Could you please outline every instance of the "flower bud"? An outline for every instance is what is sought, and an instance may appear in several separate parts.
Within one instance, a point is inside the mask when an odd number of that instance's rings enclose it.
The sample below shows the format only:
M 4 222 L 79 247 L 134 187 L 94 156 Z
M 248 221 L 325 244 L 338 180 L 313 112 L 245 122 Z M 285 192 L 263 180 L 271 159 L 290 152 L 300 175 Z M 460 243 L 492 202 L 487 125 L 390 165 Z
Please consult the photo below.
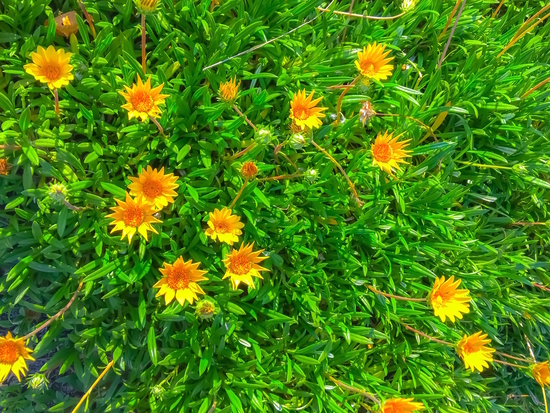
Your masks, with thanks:
M 53 201 L 57 203 L 61 203 L 65 200 L 67 193 L 67 189 L 65 185 L 61 183 L 55 183 L 51 185 L 49 189 L 48 194 Z
M 258 172 L 258 169 L 256 165 L 253 161 L 246 161 L 248 162 L 244 162 L 241 168 L 241 173 L 245 178 L 250 179 L 254 177 L 255 177 Z
M 49 382 L 45 375 L 40 373 L 36 373 L 34 374 L 28 378 L 27 383 L 28 387 L 38 392 L 42 392 L 48 389 L 48 386 Z
M 209 298 L 205 298 L 197 303 L 196 310 L 196 316 L 203 320 L 208 320 L 212 318 L 219 313 L 219 309 L 216 302 Z
M 305 176 L 307 180 L 311 183 L 315 182 L 318 178 L 318 172 L 314 169 L 310 169 L 306 171 Z
M 256 142 L 259 144 L 269 144 L 273 138 L 273 134 L 271 130 L 266 128 L 261 128 L 263 129 L 259 129 L 256 133 Z
M 162 398 L 163 394 L 164 394 L 165 390 L 161 385 L 156 385 L 152 387 L 151 386 L 150 391 L 151 395 L 156 398 Z
M 297 150 L 301 149 L 305 146 L 306 146 L 308 142 L 307 141 L 303 134 L 299 133 L 294 133 L 296 134 L 293 134 L 290 140 L 291 147 Z

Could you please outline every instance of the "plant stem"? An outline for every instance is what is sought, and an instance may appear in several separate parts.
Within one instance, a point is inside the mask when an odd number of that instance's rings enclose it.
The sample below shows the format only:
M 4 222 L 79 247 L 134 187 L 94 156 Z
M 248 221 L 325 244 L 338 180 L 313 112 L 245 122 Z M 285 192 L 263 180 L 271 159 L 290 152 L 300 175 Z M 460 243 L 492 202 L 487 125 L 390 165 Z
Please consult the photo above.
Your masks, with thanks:
M 42 325 L 34 330 L 30 333 L 24 336 L 24 340 L 31 338 L 39 332 L 44 329 L 61 316 L 68 310 L 76 298 L 77 295 L 83 286 L 83 282 L 81 281 L 77 289 L 65 307 L 63 308 L 56 314 L 48 320 Z
M 263 182 L 267 181 L 291 179 L 296 177 L 300 177 L 306 175 L 302 173 L 294 173 L 296 174 L 292 174 L 280 175 L 271 177 L 261 178 L 257 180 Z
M 547 399 L 545 391 L 545 388 L 542 384 L 541 386 L 545 407 L 546 413 L 549 413 Z
M 394 16 L 367 16 L 365 15 L 346 12 L 344 12 L 336 10 L 332 11 L 327 8 L 318 7 L 317 9 L 322 12 L 331 12 L 335 14 L 351 17 L 361 18 L 365 19 L 374 20 L 390 20 L 398 18 L 404 15 L 406 13 L 404 12 Z
M 338 100 L 337 105 L 336 114 L 337 116 L 334 125 L 337 125 L 340 120 L 341 112 L 341 106 L 343 98 L 354 85 L 360 79 L 361 75 L 358 75 L 349 85 L 345 85 L 346 87 L 343 91 Z
M 72 413 L 77 413 L 78 410 L 82 404 L 89 396 L 93 390 L 114 364 L 114 358 L 106 367 L 105 369 L 99 376 L 88 390 L 82 397 L 79 402 L 73 410 Z
M 531 361 L 524 358 L 517 357 L 503 352 L 496 351 L 495 354 L 496 354 L 509 358 L 520 361 L 528 363 L 531 363 Z
M 243 192 L 248 183 L 248 180 L 245 180 L 244 183 L 239 191 L 228 208 L 231 209 L 232 209 Z
M 509 363 L 505 361 L 501 360 L 493 359 L 492 361 L 495 363 L 501 364 L 517 368 L 523 369 L 529 367 L 527 366 L 523 366 L 511 363 Z
M 293 166 L 296 171 L 298 171 L 298 167 L 296 165 L 286 154 L 281 151 L 276 152 L 281 155 Z
M 437 41 L 439 42 L 446 32 L 457 10 L 461 0 L 457 0 L 457 1 L 451 13 L 443 30 L 441 34 L 438 36 Z
M 256 131 L 259 129 L 243 114 L 237 106 L 236 104 L 233 104 L 233 109 L 240 115 L 238 116 L 244 117 L 245 121 Z
M 401 323 L 406 329 L 416 333 L 432 341 L 449 346 L 454 347 L 454 344 L 449 342 L 438 339 L 428 335 L 418 330 L 417 330 L 405 323 L 401 322 Z
M 345 171 L 342 167 L 325 149 L 320 146 L 314 141 L 312 140 L 312 144 L 320 151 L 326 156 L 338 167 L 340 171 L 347 181 L 350 188 L 352 192 L 359 207 L 361 207 L 362 203 L 358 195 L 353 183 L 351 181 Z
M 533 283 L 532 285 L 536 287 L 544 290 L 545 291 L 550 292 L 550 288 L 547 287 L 537 283 Z
M 550 77 L 548 77 L 548 78 L 542 81 L 532 88 L 530 89 L 524 94 L 521 97 L 522 101 L 524 99 L 533 92 L 544 85 L 550 81 Z
M 405 115 L 405 118 L 413 121 L 418 123 L 423 126 L 434 139 L 438 142 L 437 138 L 433 132 L 432 128 L 428 126 L 418 119 L 411 116 Z M 395 117 L 399 117 L 402 115 L 396 114 L 391 114 L 375 113 L 376 116 L 386 116 Z
M 162 136 L 166 137 L 166 135 L 164 133 L 162 126 L 160 124 L 154 117 L 150 116 L 149 117 L 149 118 L 157 127 Z
M 142 34 L 141 32 L 142 53 L 142 67 L 143 73 L 145 76 L 146 72 L 146 31 L 145 14 L 141 14 L 141 26 Z
M 385 297 L 389 298 L 393 298 L 398 300 L 416 302 L 424 302 L 428 300 L 425 298 L 412 298 L 385 293 L 378 290 L 375 287 L 371 286 L 367 286 L 368 289 L 377 294 L 379 294 Z
M 92 17 L 87 11 L 84 5 L 81 0 L 78 0 L 78 3 L 90 27 L 92 34 L 93 38 L 95 39 L 97 36 L 93 22 L 93 18 Z
M 54 97 L 55 107 L 55 111 L 58 116 L 60 115 L 59 103 L 59 99 L 58 92 L 57 88 L 55 89 L 54 90 Z
M 538 12 L 525 22 L 516 33 L 512 39 L 504 49 L 498 54 L 497 59 L 499 58 L 518 41 L 524 36 L 531 30 L 546 19 L 550 14 L 548 14 L 543 17 L 537 22 L 530 27 L 527 27 L 536 17 L 545 11 L 550 8 L 550 4 L 545 6 Z
M 234 155 L 227 157 L 226 159 L 230 160 L 234 160 L 242 156 L 253 149 L 257 146 L 257 144 L 256 142 L 252 142 L 248 147 Z
M 511 167 L 495 165 L 488 165 L 470 162 L 459 161 L 455 161 L 456 163 L 463 164 L 469 166 L 474 166 L 482 168 L 499 169 L 512 170 L 513 168 Z
M 347 31 L 347 24 L 344 28 L 344 29 L 341 42 L 343 45 Z M 355 1 L 356 0 L 352 0 L 350 5 L 349 12 L 350 13 L 352 12 Z
M 357 393 L 369 399 L 375 403 L 380 405 L 380 402 L 374 395 L 367 392 L 363 390 L 353 387 L 342 382 L 336 379 L 331 376 L 327 376 L 333 383 L 342 388 L 352 392 Z
M 499 5 L 495 11 L 492 16 L 492 18 L 495 18 L 499 11 L 503 5 L 505 1 L 506 0 L 501 0 L 501 1 Z
M 456 18 L 455 22 L 452 28 L 447 42 L 445 46 L 440 60 L 438 64 L 438 70 L 440 69 L 443 61 L 445 57 L 453 36 L 459 20 L 466 4 L 466 0 L 463 0 L 461 7 L 456 17 Z

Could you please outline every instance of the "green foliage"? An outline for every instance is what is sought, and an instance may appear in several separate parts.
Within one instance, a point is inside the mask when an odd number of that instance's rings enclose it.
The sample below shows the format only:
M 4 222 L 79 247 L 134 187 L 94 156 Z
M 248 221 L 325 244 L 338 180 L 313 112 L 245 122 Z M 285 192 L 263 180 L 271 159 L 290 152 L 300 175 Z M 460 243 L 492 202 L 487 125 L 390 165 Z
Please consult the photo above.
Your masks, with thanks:
M 451 28 L 438 40 L 456 1 L 422 0 L 404 16 L 383 22 L 318 12 L 321 0 L 224 0 L 210 11 L 210 0 L 162 0 L 157 12 L 147 16 L 147 74 L 170 95 L 159 120 L 166 136 L 151 122 L 129 121 L 119 91 L 142 75 L 140 17 L 132 0 L 84 1 L 98 32 L 95 40 L 75 0 L 3 0 L 0 6 L 0 153 L 13 167 L 0 182 L 0 332 L 23 336 L 65 306 L 83 279 L 84 286 L 67 313 L 28 343 L 37 361 L 28 363 L 31 372 L 45 373 L 50 383 L 36 391 L 12 378 L 0 388 L 0 408 L 7 412 L 70 412 L 112 358 L 117 362 L 92 393 L 87 408 L 94 412 L 363 412 L 375 404 L 357 392 L 334 384 L 329 377 L 385 400 L 400 395 L 424 402 L 429 412 L 543 412 L 541 389 L 525 370 L 495 364 L 481 374 L 467 371 L 453 348 L 424 339 L 404 329 L 400 320 L 427 334 L 452 342 L 480 330 L 489 334 L 494 349 L 529 358 L 528 340 L 538 361 L 549 359 L 550 294 L 533 283 L 549 286 L 548 240 L 549 163 L 548 85 L 521 99 L 522 95 L 549 75 L 548 25 L 542 22 L 500 58 L 496 57 L 524 22 L 543 6 L 540 1 L 506 1 L 496 18 L 491 18 L 498 0 L 467 2 L 440 71 L 437 67 Z M 204 234 L 209 211 L 229 205 L 244 183 L 238 171 L 243 160 L 256 160 L 262 178 L 296 173 L 291 163 L 272 148 L 290 137 L 288 115 L 292 95 L 304 87 L 322 97 L 328 116 L 312 138 L 343 165 L 364 204 L 359 209 L 342 174 L 326 156 L 309 144 L 302 150 L 286 145 L 281 150 L 302 172 L 317 170 L 317 179 L 301 175 L 288 180 L 250 181 L 233 210 L 245 224 L 241 239 L 265 250 L 270 258 L 262 264 L 271 270 L 251 289 L 231 290 L 222 260 L 231 248 L 211 241 Z M 158 231 L 147 243 L 137 235 L 131 245 L 110 234 L 108 211 L 139 171 L 149 165 L 176 173 L 180 184 L 177 201 L 162 211 Z M 69 40 L 55 34 L 55 15 L 76 9 L 78 52 L 72 58 L 75 80 L 59 91 L 61 116 L 55 114 L 52 92 L 23 71 L 38 45 L 71 48 Z M 200 263 L 209 280 L 200 284 L 220 310 L 211 320 L 199 318 L 193 305 L 164 304 L 153 288 L 163 262 L 173 263 L 180 255 Z M 426 303 L 397 301 L 373 294 L 365 286 L 401 296 L 426 297 L 436 276 L 458 276 L 472 293 L 471 312 L 455 324 L 441 322 Z M 357 74 L 354 62 L 357 50 L 374 40 L 387 44 L 394 58 L 394 74 L 387 82 L 356 86 L 343 98 L 344 121 L 331 126 L 341 89 L 330 88 L 351 82 Z M 372 165 L 370 146 L 378 132 L 404 133 L 413 155 L 394 180 Z M 275 141 L 259 145 L 235 161 L 226 158 L 247 147 L 256 138 L 253 129 L 232 109 L 216 99 L 218 85 L 236 75 L 242 83 L 237 105 L 255 125 L 273 128 Z M 399 1 L 354 2 L 353 13 L 390 16 L 401 13 Z M 365 129 L 356 115 L 367 99 L 377 112 L 399 116 L 375 116 Z M 67 186 L 66 198 L 54 201 L 48 191 L 55 181 Z M 282 38 L 205 71 L 208 66 L 277 37 Z M 446 111 L 434 138 L 411 116 L 430 126 Z M 332 4 L 331 9 L 348 11 L 352 0 Z M 314 21 L 283 37 L 287 32 L 316 17 Z

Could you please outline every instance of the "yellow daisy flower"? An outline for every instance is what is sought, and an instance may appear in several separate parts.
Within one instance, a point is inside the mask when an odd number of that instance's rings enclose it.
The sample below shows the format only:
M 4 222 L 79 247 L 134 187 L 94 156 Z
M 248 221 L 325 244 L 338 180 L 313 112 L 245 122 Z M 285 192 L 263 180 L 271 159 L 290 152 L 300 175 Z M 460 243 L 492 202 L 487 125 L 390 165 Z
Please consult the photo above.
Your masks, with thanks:
M 231 245 L 235 242 L 238 242 L 238 236 L 242 234 L 241 228 L 245 225 L 240 221 L 240 217 L 236 215 L 231 215 L 231 209 L 224 207 L 221 211 L 216 208 L 214 211 L 209 214 L 208 228 L 205 230 L 205 234 L 210 237 L 215 241 L 217 237 L 220 242 L 224 242 Z
M 62 49 L 55 50 L 54 46 L 50 46 L 46 49 L 38 45 L 37 52 L 30 53 L 33 63 L 24 65 L 25 71 L 33 76 L 37 80 L 48 85 L 49 89 L 55 89 L 70 84 L 68 83 L 75 78 L 72 73 L 73 66 L 69 64 L 72 53 L 66 52 Z
M 546 386 L 550 387 L 550 376 L 549 361 L 537 363 L 532 367 L 532 373 L 536 381 L 542 386 Z
M 408 164 L 404 159 L 412 152 L 404 149 L 405 146 L 410 140 L 398 142 L 399 136 L 393 138 L 392 133 L 388 134 L 386 131 L 383 136 L 380 132 L 376 138 L 374 144 L 371 145 L 371 152 L 373 159 L 373 165 L 377 165 L 384 171 L 391 175 L 393 174 L 393 168 L 400 170 L 399 163 Z
M 315 91 L 313 91 L 307 98 L 305 89 L 296 93 L 291 103 L 290 118 L 296 126 L 302 130 L 306 129 L 312 129 L 320 127 L 323 122 L 319 119 L 325 117 L 323 111 L 328 108 L 315 106 L 322 100 L 322 96 L 312 101 Z
M 258 173 L 258 169 L 254 161 L 248 161 L 243 163 L 241 169 L 241 173 L 245 178 L 250 179 L 254 177 Z
M 10 332 L 8 332 L 5 337 L 0 337 L 0 385 L 5 380 L 11 371 L 16 376 L 19 381 L 21 381 L 20 376 L 26 377 L 26 371 L 28 368 L 25 360 L 29 360 L 34 361 L 34 358 L 29 355 L 34 351 L 25 347 L 24 338 L 13 338 Z
M 141 196 L 148 202 L 152 203 L 156 209 L 161 209 L 170 203 L 174 203 L 174 197 L 178 197 L 175 191 L 179 186 L 176 182 L 178 178 L 172 174 L 164 174 L 164 167 L 158 172 L 156 168 L 152 170 L 151 166 L 147 166 L 146 170 L 142 171 L 137 177 L 128 177 L 132 182 L 128 187 L 132 196 Z
M 181 255 L 172 265 L 164 263 L 164 267 L 158 270 L 163 274 L 163 278 L 156 283 L 152 288 L 160 288 L 155 297 L 165 295 L 165 304 L 168 305 L 175 298 L 183 306 L 186 300 L 192 305 L 194 300 L 198 300 L 197 294 L 205 294 L 201 287 L 196 283 L 208 279 L 202 276 L 208 271 L 198 270 L 199 263 L 193 263 L 191 259 L 185 263 Z
M 492 362 L 493 358 L 492 354 L 495 350 L 485 345 L 491 343 L 491 339 L 487 339 L 487 334 L 483 334 L 481 331 L 469 336 L 465 335 L 457 345 L 457 351 L 460 358 L 464 361 L 466 368 L 470 368 L 473 373 L 476 369 L 480 372 L 489 367 L 488 362 Z
M 388 400 L 384 402 L 380 410 L 383 413 L 411 413 L 415 411 L 420 411 L 425 410 L 424 404 L 417 402 L 413 402 L 414 398 L 403 399 L 405 398 L 394 398 Z
M 153 223 L 163 223 L 152 215 L 155 213 L 153 204 L 143 200 L 141 196 L 133 200 L 127 192 L 126 197 L 126 203 L 115 198 L 118 206 L 110 208 L 115 212 L 105 217 L 116 220 L 110 225 L 116 225 L 110 232 L 122 231 L 121 240 L 128 236 L 128 243 L 130 244 L 133 237 L 137 231 L 148 241 L 148 235 L 147 231 L 151 231 L 156 234 L 159 233 L 150 225 Z
M 387 79 L 391 74 L 393 69 L 393 65 L 388 64 L 394 57 L 387 58 L 386 56 L 391 52 L 389 50 L 385 52 L 386 45 L 374 43 L 375 44 L 370 44 L 363 48 L 363 51 L 358 51 L 358 60 L 355 61 L 355 65 L 361 74 L 368 79 L 383 80 Z
M 240 283 L 242 282 L 253 289 L 255 288 L 253 279 L 252 277 L 263 279 L 259 271 L 270 271 L 257 264 L 268 258 L 266 257 L 259 257 L 259 254 L 264 251 L 263 249 L 252 253 L 254 242 L 245 246 L 243 242 L 239 250 L 233 249 L 224 261 L 226 272 L 223 279 L 230 278 L 233 289 L 237 289 Z
M 237 98 L 241 81 L 238 85 L 236 82 L 236 76 L 232 80 L 225 82 L 221 82 L 219 89 L 219 95 L 221 100 L 227 103 L 231 103 Z
M 453 322 L 455 322 L 455 317 L 461 319 L 463 318 L 462 312 L 463 314 L 469 313 L 469 302 L 471 299 L 468 289 L 458 289 L 458 287 L 461 283 L 461 280 L 454 281 L 454 276 L 451 276 L 447 281 L 443 275 L 440 279 L 436 277 L 432 290 L 429 295 L 428 299 L 434 311 L 435 316 L 439 317 L 443 323 L 447 317 Z
M 125 99 L 127 103 L 121 106 L 128 111 L 129 120 L 135 117 L 144 121 L 150 117 L 157 118 L 160 116 L 161 111 L 158 105 L 164 104 L 166 99 L 170 95 L 162 94 L 161 93 L 164 83 L 152 89 L 151 86 L 151 77 L 148 78 L 145 84 L 143 84 L 141 78 L 138 76 L 137 84 L 133 84 L 131 89 L 127 85 L 123 85 L 127 93 L 120 91 L 119 92 Z

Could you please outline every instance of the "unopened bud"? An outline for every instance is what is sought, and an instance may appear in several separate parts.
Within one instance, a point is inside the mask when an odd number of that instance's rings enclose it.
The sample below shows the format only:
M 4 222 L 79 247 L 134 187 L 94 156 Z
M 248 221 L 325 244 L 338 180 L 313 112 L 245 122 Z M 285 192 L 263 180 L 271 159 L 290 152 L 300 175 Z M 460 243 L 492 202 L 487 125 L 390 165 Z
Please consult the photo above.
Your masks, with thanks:
M 219 313 L 219 308 L 216 302 L 208 298 L 205 298 L 197 303 L 196 310 L 196 315 L 202 320 L 208 320 L 212 318 Z
M 297 150 L 301 149 L 305 146 L 307 145 L 307 141 L 303 134 L 299 133 L 294 133 L 296 134 L 293 134 L 290 140 L 291 147 Z
M 27 381 L 28 387 L 38 392 L 42 392 L 48 389 L 48 386 L 49 382 L 45 375 L 40 373 L 36 373 L 29 377 Z
M 65 200 L 67 193 L 67 189 L 65 185 L 61 183 L 55 183 L 51 185 L 49 189 L 48 194 L 53 201 L 57 203 L 61 203 Z

